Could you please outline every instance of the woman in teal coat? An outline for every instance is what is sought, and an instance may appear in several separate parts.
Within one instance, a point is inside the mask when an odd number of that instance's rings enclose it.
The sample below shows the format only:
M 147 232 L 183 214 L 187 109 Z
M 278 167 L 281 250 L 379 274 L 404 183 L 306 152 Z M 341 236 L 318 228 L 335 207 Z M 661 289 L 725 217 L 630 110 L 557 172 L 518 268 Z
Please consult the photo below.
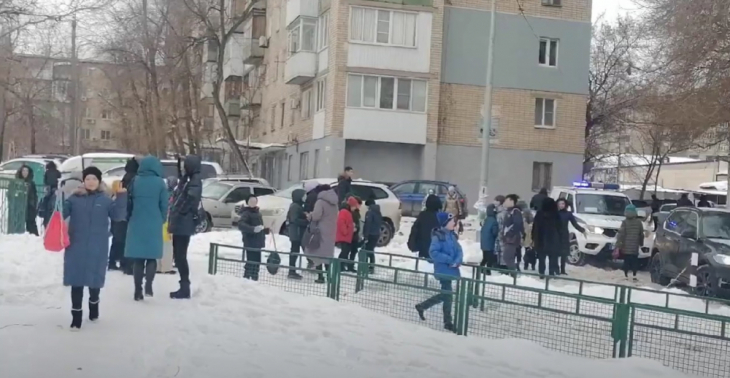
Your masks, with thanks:
M 133 271 L 135 287 L 134 299 L 138 301 L 144 299 L 142 292 L 142 282 L 145 278 L 144 295 L 153 296 L 152 285 L 157 268 L 157 259 L 161 259 L 163 255 L 163 225 L 167 215 L 168 199 L 168 190 L 162 177 L 163 171 L 162 164 L 156 157 L 148 155 L 141 159 L 137 174 L 129 186 L 128 193 L 128 227 L 125 250 L 125 257 L 133 261 Z

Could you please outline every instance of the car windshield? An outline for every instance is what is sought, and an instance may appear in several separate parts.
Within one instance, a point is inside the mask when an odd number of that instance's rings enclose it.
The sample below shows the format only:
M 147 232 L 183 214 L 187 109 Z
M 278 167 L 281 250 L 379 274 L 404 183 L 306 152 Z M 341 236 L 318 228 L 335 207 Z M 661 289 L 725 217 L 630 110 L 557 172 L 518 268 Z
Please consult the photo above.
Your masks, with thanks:
M 704 237 L 708 238 L 712 238 L 730 240 L 730 213 L 718 212 L 714 212 L 710 213 L 706 213 L 702 218 L 701 225 Z
M 203 187 L 202 194 L 202 198 L 214 199 L 216 200 L 220 198 L 231 189 L 231 185 L 218 182 L 215 182 L 210 184 Z
M 125 165 L 128 159 L 126 158 L 84 158 L 84 167 L 92 166 L 92 165 L 96 167 L 103 172 L 121 165 Z
M 630 200 L 626 197 L 613 195 L 599 194 L 577 194 L 577 213 L 616 216 L 623 216 L 627 205 L 631 204 Z
M 303 183 L 301 181 L 300 183 L 293 185 L 290 187 L 284 190 L 282 190 L 273 194 L 273 195 L 284 198 L 289 199 L 291 199 L 293 191 L 297 189 L 303 189 L 304 187 Z

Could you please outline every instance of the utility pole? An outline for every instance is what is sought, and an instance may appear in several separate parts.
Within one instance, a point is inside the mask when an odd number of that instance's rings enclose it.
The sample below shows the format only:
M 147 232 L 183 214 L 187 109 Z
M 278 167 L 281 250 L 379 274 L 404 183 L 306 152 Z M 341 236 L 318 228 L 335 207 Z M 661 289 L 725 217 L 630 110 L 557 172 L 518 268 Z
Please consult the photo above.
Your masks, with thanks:
M 492 122 L 492 96 L 493 66 L 493 60 L 495 39 L 496 21 L 496 0 L 492 0 L 491 8 L 489 41 L 487 63 L 486 82 L 483 109 L 484 108 L 482 131 L 481 175 L 480 176 L 480 190 L 479 192 L 480 200 L 486 208 L 486 199 L 488 195 L 489 154 Z
M 71 103 L 70 126 L 70 138 L 72 150 L 72 155 L 80 155 L 80 144 L 78 128 L 78 121 L 77 117 L 78 113 L 79 88 L 78 83 L 79 78 L 76 39 L 76 30 L 77 24 L 76 17 L 75 14 L 71 24 L 72 29 L 71 32 Z

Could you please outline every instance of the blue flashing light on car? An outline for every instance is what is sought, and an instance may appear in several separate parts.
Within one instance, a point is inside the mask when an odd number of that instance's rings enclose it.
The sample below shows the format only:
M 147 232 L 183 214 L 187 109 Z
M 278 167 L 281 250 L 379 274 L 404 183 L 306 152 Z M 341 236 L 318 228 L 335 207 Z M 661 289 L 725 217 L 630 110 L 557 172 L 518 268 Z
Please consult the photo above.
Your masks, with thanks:
M 595 189 L 614 190 L 620 190 L 620 185 L 616 184 L 608 184 L 599 182 L 595 183 L 583 181 L 573 182 L 573 187 L 578 188 L 591 188 Z

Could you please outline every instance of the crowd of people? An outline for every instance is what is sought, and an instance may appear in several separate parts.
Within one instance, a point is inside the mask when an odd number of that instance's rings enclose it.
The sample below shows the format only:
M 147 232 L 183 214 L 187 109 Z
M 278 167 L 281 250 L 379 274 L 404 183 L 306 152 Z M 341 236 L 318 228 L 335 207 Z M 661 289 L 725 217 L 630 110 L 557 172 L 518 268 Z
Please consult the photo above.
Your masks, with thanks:
M 58 187 L 61 176 L 53 162 L 48 163 L 44 176 L 45 193 L 39 202 L 37 196 L 32 169 L 25 165 L 18 170 L 17 177 L 26 183 L 28 191 L 26 218 L 26 231 L 37 236 L 36 216 L 42 217 L 44 228 L 48 227 L 53 211 L 61 211 L 68 228 L 69 244 L 64 253 L 63 285 L 71 287 L 72 317 L 71 330 L 78 330 L 82 326 L 84 289 L 88 289 L 89 297 L 88 302 L 89 320 L 94 321 L 99 318 L 100 293 L 105 284 L 107 271 L 119 270 L 132 277 L 135 302 L 154 296 L 153 283 L 157 272 L 174 273 L 172 259 L 180 277 L 179 289 L 169 294 L 172 299 L 190 299 L 190 283 L 187 251 L 191 237 L 201 220 L 200 207 L 202 184 L 200 176 L 201 160 L 199 156 L 190 155 L 178 163 L 179 177 L 168 177 L 165 184 L 162 165 L 159 159 L 153 156 L 137 156 L 127 160 L 124 177 L 107 188 L 102 181 L 102 172 L 92 165 L 82 170 L 82 184 L 67 197 Z M 57 208 L 56 200 L 61 195 L 62 199 L 62 208 Z

